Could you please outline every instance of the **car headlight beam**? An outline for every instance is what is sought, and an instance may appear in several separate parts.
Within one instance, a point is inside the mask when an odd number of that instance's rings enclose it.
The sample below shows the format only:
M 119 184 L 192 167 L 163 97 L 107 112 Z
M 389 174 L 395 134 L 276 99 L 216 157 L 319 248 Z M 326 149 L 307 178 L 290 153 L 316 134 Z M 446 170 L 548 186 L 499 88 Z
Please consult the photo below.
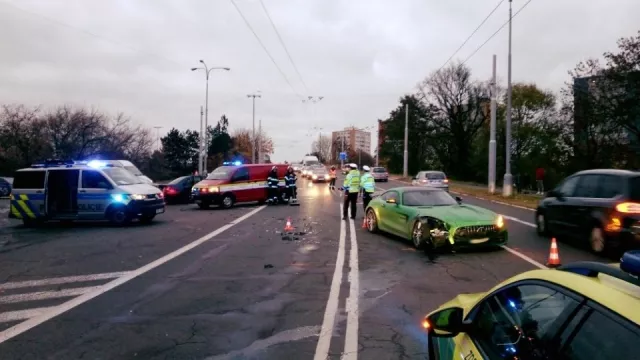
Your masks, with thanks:
M 502 215 L 498 215 L 498 216 L 496 220 L 495 224 L 497 228 L 501 229 L 503 228 L 505 224 L 504 223 L 504 219 Z

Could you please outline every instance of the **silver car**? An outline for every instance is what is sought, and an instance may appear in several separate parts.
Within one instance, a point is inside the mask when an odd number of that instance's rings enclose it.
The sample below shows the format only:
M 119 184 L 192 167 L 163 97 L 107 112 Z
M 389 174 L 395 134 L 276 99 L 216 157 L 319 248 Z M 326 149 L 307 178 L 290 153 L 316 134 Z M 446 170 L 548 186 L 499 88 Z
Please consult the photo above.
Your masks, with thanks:
M 449 192 L 449 181 L 446 176 L 444 172 L 438 171 L 420 171 L 412 180 L 412 186 L 423 186 L 435 188 L 444 190 Z
M 373 167 L 371 173 L 375 181 L 378 182 L 376 181 L 388 182 L 388 179 L 389 175 L 387 171 L 384 167 Z
M 319 167 L 315 167 L 311 169 L 310 177 L 309 177 L 312 181 L 313 182 L 327 182 L 330 180 L 330 176 L 328 171 L 325 166 L 321 166 Z

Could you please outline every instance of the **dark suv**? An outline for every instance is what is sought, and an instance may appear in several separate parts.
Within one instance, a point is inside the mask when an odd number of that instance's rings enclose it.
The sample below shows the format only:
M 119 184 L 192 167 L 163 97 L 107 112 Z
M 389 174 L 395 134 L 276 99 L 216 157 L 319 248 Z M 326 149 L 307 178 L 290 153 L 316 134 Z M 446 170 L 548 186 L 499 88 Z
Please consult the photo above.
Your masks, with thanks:
M 591 250 L 596 253 L 601 253 L 606 250 L 620 251 L 622 247 L 631 247 L 638 248 L 640 243 L 640 172 L 608 169 L 582 171 L 572 175 L 567 178 L 553 190 L 548 192 L 545 198 L 541 200 L 536 211 L 536 218 L 537 230 L 540 235 L 556 235 L 588 240 Z

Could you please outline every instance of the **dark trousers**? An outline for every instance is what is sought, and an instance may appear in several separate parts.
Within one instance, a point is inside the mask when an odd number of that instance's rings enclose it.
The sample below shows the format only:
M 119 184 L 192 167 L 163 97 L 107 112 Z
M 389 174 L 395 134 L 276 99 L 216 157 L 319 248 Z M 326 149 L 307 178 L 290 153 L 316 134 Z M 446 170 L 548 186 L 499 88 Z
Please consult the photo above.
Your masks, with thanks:
M 364 190 L 362 195 L 363 197 L 363 208 L 365 211 L 367 207 L 372 198 L 372 196 L 371 198 L 372 193 L 369 193 L 365 191 Z
M 296 199 L 297 197 L 297 186 L 293 185 L 292 185 L 288 187 L 287 190 L 288 197 L 291 199 Z
M 349 206 L 351 210 L 351 219 L 355 219 L 356 215 L 357 207 L 358 192 L 354 193 L 345 193 L 344 199 L 343 210 L 343 218 L 347 218 L 348 214 Z
M 271 199 L 277 201 L 279 197 L 279 191 L 278 187 L 269 187 L 268 192 L 269 199 Z
M 331 178 L 329 185 L 331 187 L 335 187 L 336 179 L 337 178 Z

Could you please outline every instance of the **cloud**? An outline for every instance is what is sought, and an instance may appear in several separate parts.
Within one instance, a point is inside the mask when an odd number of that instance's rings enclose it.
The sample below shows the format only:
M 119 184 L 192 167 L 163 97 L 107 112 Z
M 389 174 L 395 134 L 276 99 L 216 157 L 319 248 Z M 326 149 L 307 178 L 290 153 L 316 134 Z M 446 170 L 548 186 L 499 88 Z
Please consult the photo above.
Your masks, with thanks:
M 260 90 L 264 96 L 256 101 L 256 127 L 259 119 L 276 144 L 274 159 L 291 161 L 302 157 L 317 134 L 311 128 L 320 127 L 326 132 L 352 125 L 360 127 L 376 126 L 376 119 L 385 117 L 403 94 L 414 89 L 416 83 L 443 64 L 498 2 L 494 0 L 473 1 L 404 0 L 394 1 L 336 0 L 324 1 L 263 0 L 302 76 L 304 83 L 299 79 L 258 0 L 235 0 L 237 4 L 291 84 L 287 84 L 229 0 L 109 0 L 56 1 L 15 0 L 0 2 L 0 22 L 4 38 L 0 60 L 0 97 L 4 103 L 52 106 L 64 103 L 95 107 L 112 113 L 121 111 L 147 126 L 163 126 L 162 133 L 173 127 L 199 129 L 199 108 L 204 104 L 205 73 L 189 71 L 202 58 L 211 66 L 229 66 L 231 72 L 213 72 L 210 79 L 209 120 L 212 124 L 223 114 L 227 115 L 233 128 L 252 128 L 252 106 L 247 94 Z M 557 91 L 567 79 L 566 72 L 579 61 L 614 49 L 618 37 L 635 35 L 640 4 L 637 0 L 618 0 L 613 7 L 610 1 L 534 0 L 513 20 L 513 80 L 533 82 Z M 499 78 L 506 79 L 506 28 L 468 61 L 476 77 L 486 79 L 491 75 L 491 54 L 497 54 Z M 458 58 L 464 59 L 507 20 L 507 1 L 459 53 Z M 315 105 L 303 104 L 300 99 L 309 95 L 326 97 Z M 519 9 L 526 1 L 513 0 L 514 10 Z

